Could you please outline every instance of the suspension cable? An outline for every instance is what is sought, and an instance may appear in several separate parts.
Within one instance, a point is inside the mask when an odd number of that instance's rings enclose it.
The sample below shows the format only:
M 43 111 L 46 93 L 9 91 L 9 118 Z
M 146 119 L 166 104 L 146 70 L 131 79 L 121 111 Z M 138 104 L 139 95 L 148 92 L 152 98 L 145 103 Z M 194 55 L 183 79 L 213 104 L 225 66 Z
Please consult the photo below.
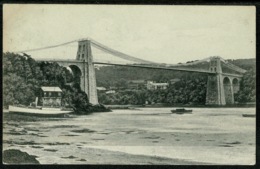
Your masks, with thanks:
M 107 53 L 112 54 L 126 60 L 134 61 L 135 62 L 148 63 L 152 64 L 150 63 L 155 63 L 153 62 L 137 58 L 126 54 L 113 49 L 106 46 L 96 41 L 91 39 L 91 45 L 92 43 L 94 48 L 95 47 Z
M 61 44 L 49 46 L 40 48 L 26 50 L 13 52 L 16 53 L 24 53 L 28 52 L 37 51 L 48 49 L 62 46 L 66 45 L 71 43 L 78 42 L 78 40 L 75 40 L 67 42 Z

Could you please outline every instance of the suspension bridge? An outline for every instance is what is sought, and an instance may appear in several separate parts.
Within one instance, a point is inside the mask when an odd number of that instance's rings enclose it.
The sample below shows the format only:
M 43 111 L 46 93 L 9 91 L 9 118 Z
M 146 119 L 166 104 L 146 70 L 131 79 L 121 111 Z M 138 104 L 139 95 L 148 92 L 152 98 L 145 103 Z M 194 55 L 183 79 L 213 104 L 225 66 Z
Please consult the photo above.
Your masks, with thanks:
M 89 102 L 93 104 L 98 104 L 96 78 L 94 64 L 113 65 L 147 68 L 152 69 L 160 69 L 177 71 L 194 72 L 206 74 L 208 75 L 206 104 L 211 105 L 219 105 L 234 104 L 234 95 L 239 89 L 239 82 L 246 71 L 226 61 L 222 58 L 218 56 L 214 56 L 199 60 L 176 64 L 169 64 L 157 63 L 132 56 L 111 48 L 103 44 L 98 42 L 93 39 L 88 38 L 86 39 L 81 39 L 68 42 L 57 45 L 34 49 L 15 52 L 18 53 L 34 53 L 40 51 L 45 51 L 49 50 L 52 52 L 47 54 L 52 56 L 52 58 L 57 58 L 58 56 L 53 55 L 57 48 L 65 47 L 67 49 L 72 46 L 73 48 L 78 50 L 69 54 L 73 59 L 38 59 L 34 56 L 35 61 L 55 62 L 64 67 L 70 67 L 72 71 L 78 72 L 80 77 L 80 88 L 89 96 Z M 63 52 L 62 55 L 68 55 L 69 52 Z M 70 44 L 76 44 L 76 47 Z

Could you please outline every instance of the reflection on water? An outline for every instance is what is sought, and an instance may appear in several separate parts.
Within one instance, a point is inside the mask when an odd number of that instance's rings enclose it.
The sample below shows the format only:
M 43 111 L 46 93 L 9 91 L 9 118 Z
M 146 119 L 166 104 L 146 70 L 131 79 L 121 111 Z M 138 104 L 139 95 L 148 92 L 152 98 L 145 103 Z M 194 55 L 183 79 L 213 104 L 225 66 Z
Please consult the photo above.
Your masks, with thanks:
M 251 108 L 193 108 L 192 114 L 177 115 L 170 112 L 171 108 L 141 108 L 137 110 L 114 110 L 113 112 L 99 113 L 83 116 L 74 116 L 63 118 L 42 118 L 30 116 L 24 116 L 4 113 L 3 136 L 3 149 L 19 149 L 28 152 L 29 154 L 36 155 L 41 164 L 56 164 L 54 163 L 69 164 L 87 163 L 94 164 L 123 164 L 151 164 L 189 164 L 192 162 L 203 162 L 213 164 L 254 164 L 255 158 L 255 118 L 251 118 L 241 117 L 244 113 L 255 114 L 255 109 Z M 109 157 L 102 158 L 109 153 Z M 141 154 L 143 160 L 138 159 Z M 159 157 L 164 159 L 159 159 L 153 157 Z

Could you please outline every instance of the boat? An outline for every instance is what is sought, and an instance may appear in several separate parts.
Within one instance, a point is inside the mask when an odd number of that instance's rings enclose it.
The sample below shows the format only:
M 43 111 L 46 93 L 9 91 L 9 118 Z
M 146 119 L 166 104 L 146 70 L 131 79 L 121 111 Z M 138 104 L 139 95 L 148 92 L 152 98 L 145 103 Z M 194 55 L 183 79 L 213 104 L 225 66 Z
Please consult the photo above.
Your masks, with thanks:
M 40 96 L 35 98 L 35 102 L 30 103 L 30 106 L 27 107 L 23 105 L 9 105 L 9 113 L 16 113 L 26 115 L 42 116 L 47 117 L 59 117 L 63 116 L 63 117 L 67 114 L 71 113 L 74 111 L 71 109 L 64 109 L 61 105 L 61 101 L 62 91 L 59 87 L 51 86 L 42 86 L 40 89 L 39 95 Z M 38 103 L 40 103 L 40 106 L 38 106 Z
M 192 110 L 187 110 L 183 108 L 178 109 L 172 110 L 171 111 L 172 113 L 177 114 L 191 114 Z
M 71 113 L 74 111 L 72 110 L 63 110 L 60 108 L 51 108 L 33 107 L 27 107 L 13 106 L 9 105 L 9 113 L 14 113 L 28 115 L 42 116 L 51 117 L 56 117 L 65 116 L 63 115 Z
M 243 117 L 256 117 L 256 115 L 254 114 L 242 114 Z

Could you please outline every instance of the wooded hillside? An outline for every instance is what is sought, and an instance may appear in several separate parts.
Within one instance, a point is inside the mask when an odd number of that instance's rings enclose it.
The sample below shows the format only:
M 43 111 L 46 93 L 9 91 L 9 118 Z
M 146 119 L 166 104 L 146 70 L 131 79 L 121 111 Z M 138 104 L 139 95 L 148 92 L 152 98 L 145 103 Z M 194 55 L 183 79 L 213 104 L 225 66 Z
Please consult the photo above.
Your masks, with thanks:
M 103 107 L 98 105 L 96 106 L 89 104 L 87 95 L 82 91 L 77 83 L 72 86 L 66 85 L 65 81 L 73 80 L 73 77 L 67 69 L 58 65 L 57 63 L 37 62 L 28 55 L 20 55 L 12 53 L 4 53 L 3 56 L 3 107 L 6 108 L 10 105 L 24 105 L 28 106 L 30 103 L 34 102 L 39 93 L 40 86 L 57 86 L 61 88 L 63 92 L 62 97 L 62 106 L 68 106 L 73 107 L 76 113 L 83 114 L 95 111 L 108 111 Z
M 206 94 L 207 75 L 196 73 L 187 73 L 178 71 L 140 68 L 117 66 L 104 66 L 96 69 L 97 85 L 108 88 L 114 86 L 119 88 L 125 85 L 130 80 L 152 80 L 158 82 L 167 82 L 172 79 L 179 77 L 180 81 L 173 84 L 166 90 L 149 91 L 145 89 L 139 90 L 121 90 L 114 94 L 99 93 L 99 102 L 103 104 L 144 104 L 146 100 L 150 103 L 187 104 L 205 104 Z M 63 100 L 63 105 L 69 105 L 77 108 L 82 112 L 86 111 L 88 112 L 93 111 L 84 92 L 80 90 L 79 85 L 77 83 L 72 86 L 66 85 L 66 81 L 73 81 L 73 76 L 67 69 L 62 67 L 55 63 L 37 62 L 28 55 L 19 55 L 12 53 L 3 53 L 3 105 L 6 109 L 10 105 L 18 105 L 16 104 L 28 105 L 34 101 L 41 86 L 59 86 L 63 91 L 62 102 Z M 230 60 L 230 62 L 249 71 L 241 79 L 240 90 L 235 96 L 235 100 L 242 103 L 245 102 L 254 102 L 256 89 L 255 59 L 239 59 L 237 60 Z

